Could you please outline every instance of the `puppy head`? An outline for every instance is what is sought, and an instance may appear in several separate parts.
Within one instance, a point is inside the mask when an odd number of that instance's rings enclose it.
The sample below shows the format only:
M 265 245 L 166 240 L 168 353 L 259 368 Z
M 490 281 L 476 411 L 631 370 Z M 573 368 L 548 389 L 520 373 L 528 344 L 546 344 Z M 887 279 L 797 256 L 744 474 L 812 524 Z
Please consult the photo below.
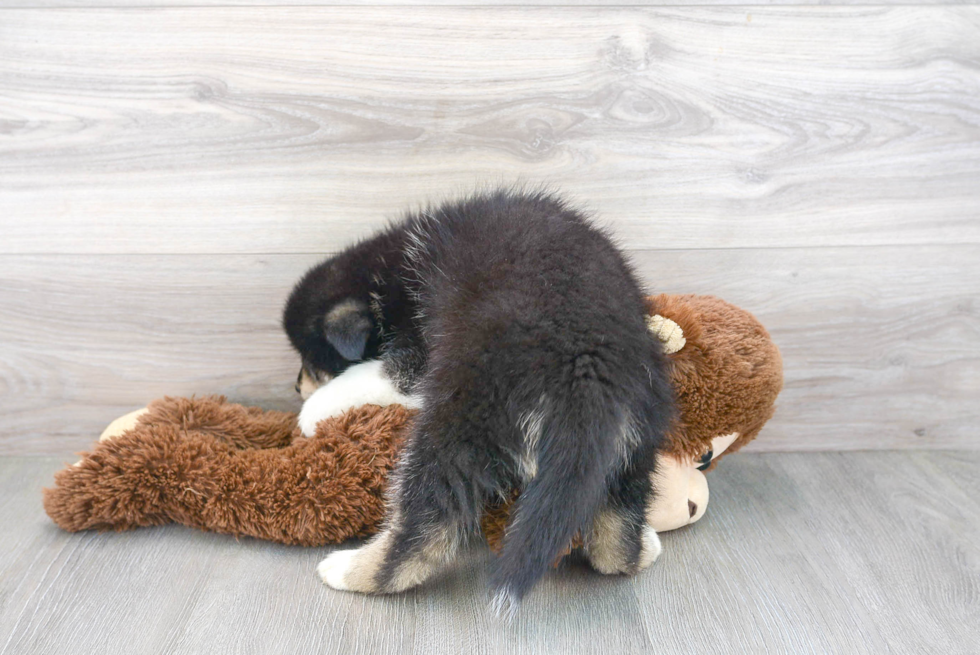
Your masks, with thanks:
M 293 293 L 284 311 L 283 326 L 293 346 L 301 356 L 303 364 L 297 379 L 296 389 L 305 399 L 317 388 L 342 372 L 352 364 L 369 357 L 377 350 L 377 332 L 368 304 L 351 297 L 331 298 L 317 294 L 318 289 L 309 289 L 301 283 Z

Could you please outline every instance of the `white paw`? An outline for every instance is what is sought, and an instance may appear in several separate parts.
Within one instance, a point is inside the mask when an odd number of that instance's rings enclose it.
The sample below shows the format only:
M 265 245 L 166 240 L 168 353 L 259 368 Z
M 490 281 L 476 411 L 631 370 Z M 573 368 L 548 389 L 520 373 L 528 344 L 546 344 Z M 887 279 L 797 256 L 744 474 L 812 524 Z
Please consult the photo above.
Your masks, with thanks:
M 318 397 L 318 394 L 326 389 L 326 386 L 321 388 L 305 401 L 298 416 L 297 421 L 303 435 L 307 437 L 311 437 L 315 434 L 317 424 L 322 420 L 330 417 L 329 403 L 327 398 L 323 396 Z
M 346 581 L 347 574 L 353 566 L 353 562 L 357 549 L 352 550 L 336 551 L 320 562 L 317 567 L 317 572 L 321 580 L 333 589 L 342 590 L 351 590 Z
M 338 416 L 355 407 L 367 404 L 384 406 L 397 403 L 413 408 L 420 407 L 418 398 L 400 393 L 389 378 L 384 373 L 381 360 L 373 360 L 353 366 L 316 391 L 305 401 L 298 418 L 299 427 L 305 436 L 314 436 L 318 422 L 325 419 Z
M 658 536 L 655 530 L 649 526 L 645 526 L 643 530 L 642 539 L 642 545 L 637 569 L 642 570 L 650 566 L 659 557 L 662 552 L 662 546 Z

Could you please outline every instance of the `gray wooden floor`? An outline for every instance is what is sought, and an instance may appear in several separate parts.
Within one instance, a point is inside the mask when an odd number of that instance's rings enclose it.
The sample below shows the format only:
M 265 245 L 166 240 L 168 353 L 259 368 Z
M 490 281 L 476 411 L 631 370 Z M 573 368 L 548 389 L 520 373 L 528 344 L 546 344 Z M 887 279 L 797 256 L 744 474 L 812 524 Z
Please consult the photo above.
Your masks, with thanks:
M 0 458 L 0 651 L 0 655 L 63 653 L 516 653 L 635 653 L 976 653 L 980 634 L 977 618 L 980 581 L 980 453 L 948 451 L 881 452 L 737 454 L 711 474 L 712 506 L 704 520 L 691 528 L 663 535 L 665 553 L 652 569 L 635 578 L 604 578 L 577 564 L 549 576 L 530 596 L 514 624 L 501 624 L 487 612 L 485 552 L 476 551 L 456 569 L 421 589 L 394 598 L 368 598 L 333 591 L 318 584 L 312 568 L 330 550 L 293 548 L 169 527 L 118 534 L 67 534 L 54 527 L 42 512 L 39 492 L 62 462 L 56 458 Z

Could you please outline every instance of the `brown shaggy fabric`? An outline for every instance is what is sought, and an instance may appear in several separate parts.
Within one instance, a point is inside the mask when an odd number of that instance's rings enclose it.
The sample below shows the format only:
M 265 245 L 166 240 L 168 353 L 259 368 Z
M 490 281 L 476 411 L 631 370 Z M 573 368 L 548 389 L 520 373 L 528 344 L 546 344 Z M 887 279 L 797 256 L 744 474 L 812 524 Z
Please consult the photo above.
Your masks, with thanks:
M 229 403 L 222 397 L 198 398 L 166 398 L 152 404 L 135 429 L 98 445 L 77 464 L 55 474 L 55 488 L 44 490 L 44 509 L 59 526 L 70 531 L 89 529 L 116 530 L 174 522 L 216 532 L 257 537 L 283 543 L 310 546 L 334 543 L 374 533 L 384 513 L 384 487 L 412 412 L 397 404 L 383 408 L 367 405 L 320 424 L 315 438 L 300 437 L 294 414 L 266 411 Z
M 340 417 L 321 422 L 314 438 L 305 439 L 298 433 L 295 414 L 263 410 L 229 403 L 221 396 L 195 398 L 166 398 L 154 402 L 132 430 L 98 445 L 77 464 L 55 474 L 55 488 L 44 490 L 44 510 L 64 530 L 118 530 L 175 522 L 207 530 L 307 546 L 330 544 L 374 533 L 384 515 L 384 488 L 413 413 L 399 405 L 357 407 Z M 724 454 L 732 453 L 754 437 L 774 411 L 774 402 L 782 384 L 781 356 L 765 330 L 749 313 L 712 296 L 658 296 L 647 299 L 650 311 L 674 320 L 682 327 L 687 344 L 670 358 L 681 418 L 670 434 L 668 451 L 676 457 L 701 457 L 715 437 L 738 431 L 741 436 Z M 513 499 L 489 507 L 483 522 L 484 534 L 493 547 L 501 544 Z

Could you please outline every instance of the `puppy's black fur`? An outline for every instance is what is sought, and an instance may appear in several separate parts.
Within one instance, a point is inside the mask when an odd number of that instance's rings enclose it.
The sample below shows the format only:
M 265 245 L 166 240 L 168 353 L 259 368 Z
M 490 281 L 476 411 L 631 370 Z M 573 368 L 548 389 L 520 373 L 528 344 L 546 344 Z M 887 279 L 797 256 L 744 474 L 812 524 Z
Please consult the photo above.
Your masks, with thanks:
M 661 439 L 673 412 L 673 400 L 659 343 L 647 332 L 642 290 L 632 270 L 605 233 L 560 200 L 543 193 L 495 191 L 419 212 L 313 268 L 295 287 L 284 312 L 284 328 L 309 369 L 332 376 L 361 359 L 382 358 L 384 370 L 402 392 L 422 397 L 422 406 L 398 470 L 394 494 L 391 544 L 376 575 L 377 591 L 394 590 L 399 568 L 437 542 L 448 551 L 461 537 L 478 532 L 481 511 L 490 496 L 522 491 L 491 580 L 500 597 L 517 602 L 550 566 L 576 533 L 591 534 L 598 512 L 614 512 L 623 527 L 617 532 L 625 573 L 641 557 L 644 512 L 652 493 L 650 476 Z

